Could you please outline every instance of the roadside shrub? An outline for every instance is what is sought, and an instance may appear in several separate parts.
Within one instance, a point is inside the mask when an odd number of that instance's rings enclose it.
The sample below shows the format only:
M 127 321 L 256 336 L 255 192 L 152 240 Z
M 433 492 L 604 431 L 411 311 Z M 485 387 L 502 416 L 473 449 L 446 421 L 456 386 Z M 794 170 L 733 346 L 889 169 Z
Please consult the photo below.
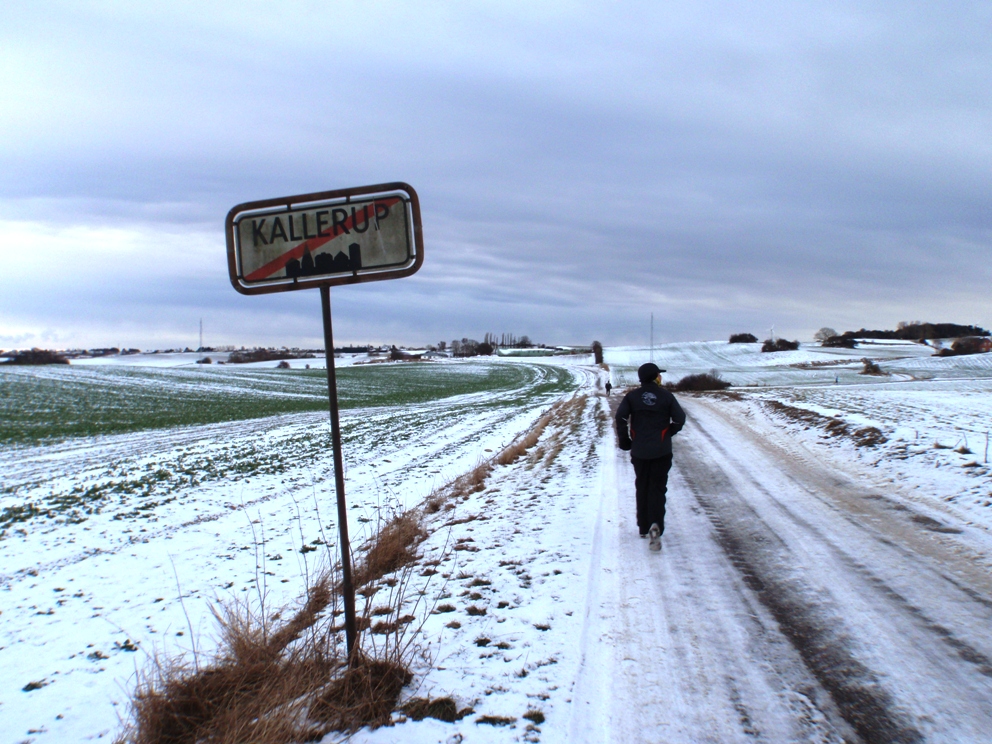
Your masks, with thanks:
M 989 338 L 977 337 L 972 337 L 958 338 L 952 343 L 950 348 L 944 348 L 937 351 L 935 355 L 944 357 L 948 356 L 967 355 L 990 352 L 992 349 L 992 342 Z
M 866 358 L 862 359 L 863 368 L 859 374 L 865 375 L 884 376 L 887 374 L 881 369 L 879 365 Z
M 666 383 L 665 388 L 674 392 L 702 391 L 715 390 L 724 390 L 730 387 L 731 383 L 720 378 L 718 374 L 714 373 L 700 373 L 683 377 L 676 383 Z
M 776 352 L 796 350 L 798 349 L 800 345 L 798 341 L 790 341 L 780 338 L 778 339 L 766 339 L 763 343 L 761 350 L 763 352 Z
M 821 341 L 821 347 L 838 348 L 857 348 L 857 341 L 852 337 L 834 335 Z
M 68 365 L 70 362 L 65 356 L 54 351 L 35 348 L 29 351 L 23 351 L 8 354 L 9 358 L 4 364 L 21 365 L 37 365 L 64 364 Z
M 276 366 L 277 369 L 290 369 L 290 364 L 286 361 L 284 360 L 279 362 Z
M 729 343 L 733 344 L 736 343 L 755 343 L 758 341 L 757 337 L 750 333 L 739 333 L 735 334 L 732 334 L 729 339 Z
M 594 341 L 591 346 L 594 357 L 594 364 L 600 365 L 604 363 L 603 350 L 602 344 L 598 341 Z

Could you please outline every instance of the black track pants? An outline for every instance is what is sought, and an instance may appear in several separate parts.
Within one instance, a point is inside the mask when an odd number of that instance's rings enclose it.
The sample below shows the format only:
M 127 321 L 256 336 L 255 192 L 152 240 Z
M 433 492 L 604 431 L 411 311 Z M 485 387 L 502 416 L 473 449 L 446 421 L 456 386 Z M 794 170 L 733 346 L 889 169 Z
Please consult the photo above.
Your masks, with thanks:
M 641 534 L 647 533 L 653 523 L 657 523 L 663 533 L 665 513 L 668 476 L 674 457 L 670 454 L 659 458 L 649 459 L 631 458 L 635 473 L 636 506 L 637 510 L 636 514 L 638 527 Z

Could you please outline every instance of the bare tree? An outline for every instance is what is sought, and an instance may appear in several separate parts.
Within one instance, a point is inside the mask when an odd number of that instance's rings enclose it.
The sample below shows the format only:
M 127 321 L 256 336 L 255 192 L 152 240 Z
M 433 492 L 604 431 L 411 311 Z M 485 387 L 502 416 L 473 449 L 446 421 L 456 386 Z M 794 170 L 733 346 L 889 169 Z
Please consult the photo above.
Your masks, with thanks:
M 826 341 L 829 338 L 839 335 L 833 328 L 827 327 L 823 327 L 814 334 L 814 340 L 820 342 Z

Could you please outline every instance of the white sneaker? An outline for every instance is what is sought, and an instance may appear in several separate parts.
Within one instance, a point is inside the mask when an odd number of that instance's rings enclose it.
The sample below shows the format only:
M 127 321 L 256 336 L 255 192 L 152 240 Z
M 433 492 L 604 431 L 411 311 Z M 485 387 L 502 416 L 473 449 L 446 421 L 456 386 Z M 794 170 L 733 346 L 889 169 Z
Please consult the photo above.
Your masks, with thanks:
M 652 524 L 648 534 L 650 538 L 649 547 L 652 551 L 661 551 L 661 531 L 657 523 Z

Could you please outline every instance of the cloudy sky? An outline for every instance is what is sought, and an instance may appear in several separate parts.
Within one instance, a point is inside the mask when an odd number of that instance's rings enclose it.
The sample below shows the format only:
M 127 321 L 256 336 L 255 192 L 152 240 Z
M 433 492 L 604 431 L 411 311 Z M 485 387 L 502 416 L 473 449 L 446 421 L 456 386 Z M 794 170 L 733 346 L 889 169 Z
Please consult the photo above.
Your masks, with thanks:
M 244 201 L 398 180 L 416 187 L 423 207 L 426 263 L 413 278 L 332 289 L 336 341 L 419 343 L 510 331 L 548 342 L 646 343 L 652 311 L 658 341 L 715 339 L 738 331 L 806 338 L 823 325 L 846 329 L 885 327 L 913 319 L 992 325 L 992 5 L 985 2 L 705 2 L 375 2 L 113 2 L 4 0 L 0 22 L 0 347 L 125 345 L 146 348 L 196 344 L 201 317 L 207 344 L 322 345 L 318 293 L 314 290 L 248 297 L 235 293 L 227 276 L 223 220 L 230 207 Z

